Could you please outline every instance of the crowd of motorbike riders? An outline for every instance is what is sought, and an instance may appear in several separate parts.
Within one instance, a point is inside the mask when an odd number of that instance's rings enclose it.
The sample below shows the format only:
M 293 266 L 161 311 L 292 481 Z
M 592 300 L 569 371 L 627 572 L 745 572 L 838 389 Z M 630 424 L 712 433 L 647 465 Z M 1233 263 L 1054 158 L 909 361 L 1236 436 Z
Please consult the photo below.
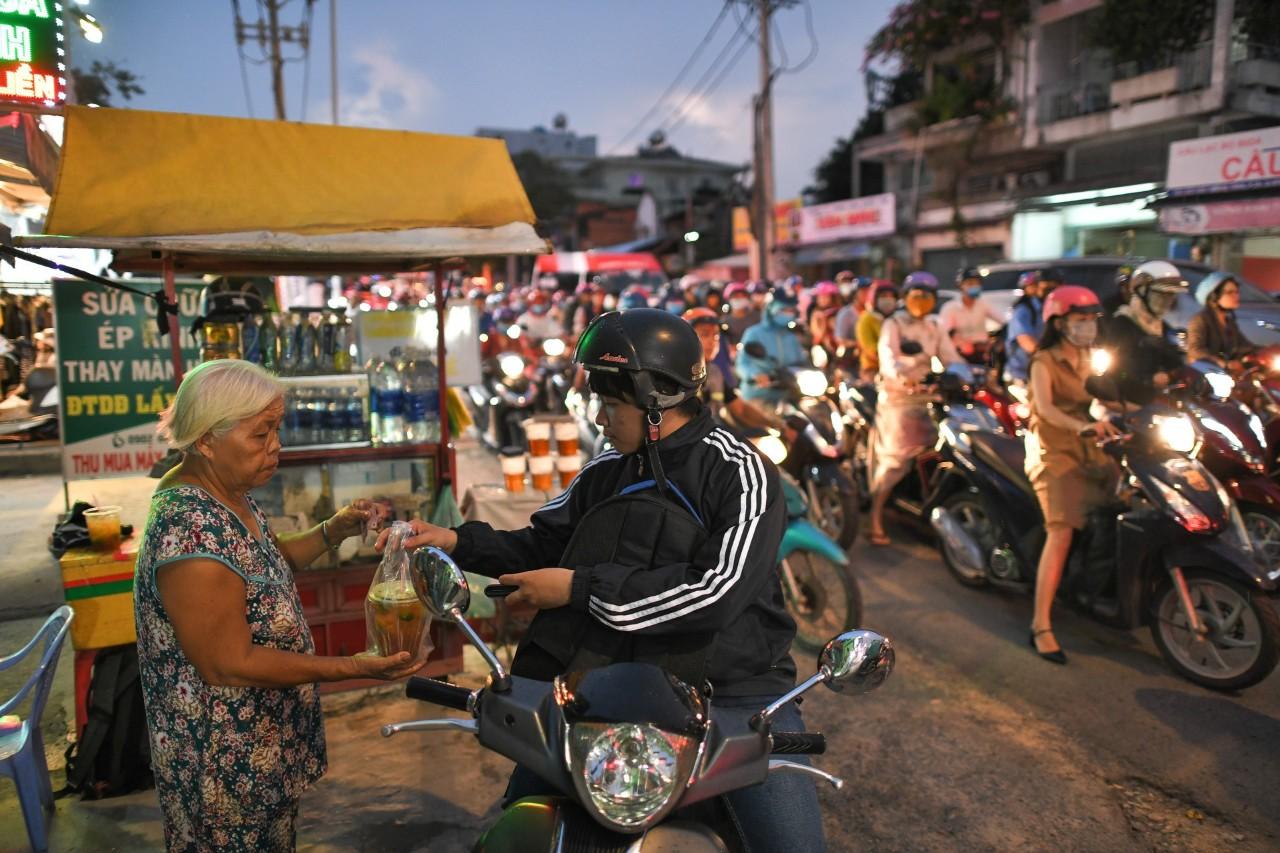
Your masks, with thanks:
M 686 278 L 655 291 L 638 285 L 612 292 L 597 280 L 569 291 L 539 284 L 497 292 L 477 287 L 467 294 L 481 313 L 481 351 L 490 362 L 515 349 L 536 364 L 545 341 L 560 339 L 568 350 L 599 314 L 614 310 L 661 308 L 685 318 L 702 340 L 708 373 L 700 395 L 714 417 L 740 430 L 773 431 L 792 441 L 804 427 L 786 416 L 786 398 L 797 391 L 778 378 L 785 370 L 822 371 L 826 379 L 819 394 L 839 388 L 869 402 L 869 428 L 850 446 L 825 423 L 817 423 L 845 465 L 859 465 L 866 538 L 875 546 L 890 545 L 884 514 L 904 480 L 915 475 L 940 438 L 934 404 L 940 392 L 961 389 L 996 410 L 1004 430 L 1026 447 L 1021 471 L 1040 510 L 1041 543 L 1027 580 L 1035 595 L 1029 642 L 1040 658 L 1063 665 L 1068 659 L 1053 631 L 1051 611 L 1076 541 L 1095 510 L 1113 501 L 1123 478 L 1137 482 L 1110 447 L 1126 441 L 1128 415 L 1190 388 L 1206 387 L 1205 374 L 1233 378 L 1238 398 L 1247 390 L 1246 378 L 1273 375 L 1271 356 L 1251 344 L 1234 319 L 1241 287 L 1228 273 L 1211 273 L 1192 289 L 1172 262 L 1152 261 L 1119 271 L 1116 290 L 1104 303 L 1092 290 L 1066 281 L 1061 270 L 1050 267 L 1022 274 L 1019 297 L 1008 316 L 983 295 L 981 270 L 965 268 L 956 273 L 953 293 L 940 294 L 938 279 L 929 272 L 913 271 L 900 281 L 868 279 L 843 271 L 833 281 L 707 282 Z M 1229 634 L 1235 628 L 1180 581 L 1184 621 L 1204 637 Z M 1182 293 L 1191 291 L 1203 309 L 1182 336 L 1164 320 Z M 1263 638 L 1262 677 L 1274 666 L 1277 620 L 1269 604 L 1260 613 Z M 1269 517 L 1248 528 L 1261 549 L 1270 531 L 1280 544 L 1280 527 Z M 1243 404 L 1214 380 L 1212 389 L 1239 409 Z M 1267 446 L 1255 415 L 1245 417 L 1262 448 Z M 1279 552 L 1264 551 L 1259 562 L 1273 571 Z M 1194 420 L 1203 409 L 1189 406 L 1178 409 Z M 1272 422 L 1256 400 L 1243 401 Z

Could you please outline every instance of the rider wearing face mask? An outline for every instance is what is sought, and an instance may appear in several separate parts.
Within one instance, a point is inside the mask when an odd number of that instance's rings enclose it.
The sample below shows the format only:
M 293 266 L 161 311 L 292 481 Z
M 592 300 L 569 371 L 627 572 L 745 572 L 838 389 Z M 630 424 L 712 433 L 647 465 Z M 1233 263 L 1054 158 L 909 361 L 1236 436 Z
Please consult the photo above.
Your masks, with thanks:
M 787 396 L 784 389 L 774 388 L 772 375 L 777 368 L 809 365 L 809 359 L 795 329 L 798 319 L 797 299 L 783 288 L 773 291 L 766 303 L 763 321 L 746 330 L 736 356 L 735 369 L 739 379 L 740 392 L 745 399 L 771 404 L 779 402 Z M 745 352 L 749 343 L 759 343 L 769 356 L 764 359 L 756 358 Z
M 859 347 L 861 368 L 863 381 L 873 382 L 879 372 L 879 356 L 878 347 L 883 321 L 894 313 L 898 306 L 898 290 L 891 281 L 880 280 L 873 283 L 868 308 L 859 316 L 856 328 L 856 337 Z
M 1038 567 L 1031 641 L 1038 655 L 1057 664 L 1067 660 L 1052 632 L 1050 613 L 1075 531 L 1084 528 L 1090 511 L 1108 501 L 1118 471 L 1097 445 L 1097 439 L 1115 435 L 1118 430 L 1107 421 L 1094 421 L 1088 412 L 1093 398 L 1084 387 L 1091 373 L 1091 350 L 1097 336 L 1102 309 L 1096 294 L 1084 287 L 1067 285 L 1058 288 L 1045 298 L 1042 317 L 1046 328 L 1031 361 L 1028 401 L 1032 412 L 1026 437 L 1026 470 L 1045 518 L 1046 540 Z
M 1107 346 L 1112 350 L 1114 368 L 1110 371 L 1117 384 L 1117 390 L 1125 402 L 1145 405 L 1169 385 L 1170 372 L 1181 366 L 1184 360 L 1172 328 L 1162 319 L 1176 304 L 1178 296 L 1189 288 L 1177 267 L 1167 261 L 1147 261 L 1134 271 L 1130 280 L 1131 297 L 1128 303 L 1116 311 L 1106 327 Z
M 1188 359 L 1192 361 L 1208 361 L 1236 372 L 1241 368 L 1240 359 L 1257 349 L 1241 331 L 1234 315 L 1240 304 L 1240 283 L 1226 272 L 1212 272 L 1198 284 L 1195 293 L 1196 299 L 1204 308 L 1188 323 L 1187 334 Z
M 747 329 L 761 320 L 761 312 L 754 306 L 746 284 L 742 282 L 732 282 L 726 288 L 724 294 L 728 302 L 728 312 L 725 316 L 724 320 L 731 342 L 738 342 Z
M 982 296 L 982 274 L 976 268 L 965 268 L 957 274 L 956 281 L 961 297 L 947 302 L 939 312 L 939 319 L 945 331 L 949 333 L 958 350 L 967 357 L 984 354 L 988 345 L 990 331 L 1004 325 L 1004 316 Z
M 921 385 L 940 361 L 946 371 L 969 379 L 971 372 L 932 313 L 937 303 L 937 280 L 932 274 L 921 271 L 912 273 L 904 280 L 904 308 L 885 320 L 878 340 L 880 383 L 872 441 L 871 480 L 872 499 L 869 540 L 877 546 L 891 543 L 883 529 L 883 511 L 894 488 L 907 473 L 914 459 L 936 442 L 937 431 L 928 409 L 929 395 Z

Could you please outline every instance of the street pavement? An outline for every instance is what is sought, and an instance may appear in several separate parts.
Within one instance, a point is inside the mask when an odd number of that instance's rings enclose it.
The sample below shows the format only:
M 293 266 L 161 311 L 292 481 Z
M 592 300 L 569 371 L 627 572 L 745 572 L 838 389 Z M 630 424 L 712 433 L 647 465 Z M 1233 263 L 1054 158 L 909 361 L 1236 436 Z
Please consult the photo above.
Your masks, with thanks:
M 816 764 L 847 779 L 843 791 L 820 791 L 830 850 L 916 850 L 1259 851 L 1280 849 L 1280 676 L 1238 695 L 1222 695 L 1185 682 L 1166 669 L 1147 633 L 1116 632 L 1066 612 L 1057 616 L 1057 633 L 1071 659 L 1065 668 L 1039 660 L 1025 644 L 1031 603 L 1025 597 L 964 588 L 952 580 L 920 532 L 899 526 L 891 548 L 854 545 L 853 558 L 866 601 L 864 624 L 892 636 L 898 651 L 898 668 L 883 690 L 857 698 L 819 690 L 803 703 L 808 726 L 827 733 L 829 748 Z M 495 814 L 511 763 L 481 749 L 462 733 L 414 734 L 383 740 L 377 730 L 385 722 L 442 714 L 389 688 L 325 698 L 330 771 L 302 801 L 299 842 L 302 850 L 466 850 Z M 55 821 L 54 850 L 156 850 L 161 841 L 154 791 L 95 803 L 61 799 Z M 23 829 L 10 788 L 0 782 L 0 850 L 21 840 Z M 484 670 L 472 655 L 466 677 L 474 682 Z M 478 473 L 492 462 L 476 456 L 466 465 Z

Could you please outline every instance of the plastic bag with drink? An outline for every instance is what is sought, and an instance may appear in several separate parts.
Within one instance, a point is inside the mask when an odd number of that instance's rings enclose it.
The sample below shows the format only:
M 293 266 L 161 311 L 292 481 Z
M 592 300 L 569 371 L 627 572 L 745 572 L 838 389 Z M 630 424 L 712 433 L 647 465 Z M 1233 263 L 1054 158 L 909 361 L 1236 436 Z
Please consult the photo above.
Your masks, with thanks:
M 388 535 L 382 560 L 374 575 L 365 603 L 367 634 L 367 653 L 388 656 L 404 651 L 409 652 L 413 661 L 424 660 L 433 648 L 429 630 L 431 618 L 414 589 L 410 565 L 410 551 L 403 546 L 403 540 L 411 536 L 412 528 L 407 522 L 392 522 Z

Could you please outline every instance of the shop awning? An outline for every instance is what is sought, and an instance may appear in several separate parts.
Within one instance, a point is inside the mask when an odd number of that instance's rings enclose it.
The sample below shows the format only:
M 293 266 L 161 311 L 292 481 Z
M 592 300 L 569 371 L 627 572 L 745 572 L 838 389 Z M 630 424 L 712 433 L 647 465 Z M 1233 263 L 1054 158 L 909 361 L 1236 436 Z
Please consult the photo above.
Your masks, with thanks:
M 534 214 L 502 140 L 155 112 L 67 107 L 64 147 L 45 234 L 17 239 L 24 246 L 74 246 L 114 250 L 117 270 L 158 270 L 163 254 L 173 256 L 178 272 L 318 272 L 411 270 L 434 258 L 543 253 L 549 247 L 533 230 Z
M 816 265 L 857 259 L 869 256 L 871 251 L 871 244 L 866 241 L 845 241 L 830 244 L 804 247 L 796 251 L 792 259 L 793 265 Z

